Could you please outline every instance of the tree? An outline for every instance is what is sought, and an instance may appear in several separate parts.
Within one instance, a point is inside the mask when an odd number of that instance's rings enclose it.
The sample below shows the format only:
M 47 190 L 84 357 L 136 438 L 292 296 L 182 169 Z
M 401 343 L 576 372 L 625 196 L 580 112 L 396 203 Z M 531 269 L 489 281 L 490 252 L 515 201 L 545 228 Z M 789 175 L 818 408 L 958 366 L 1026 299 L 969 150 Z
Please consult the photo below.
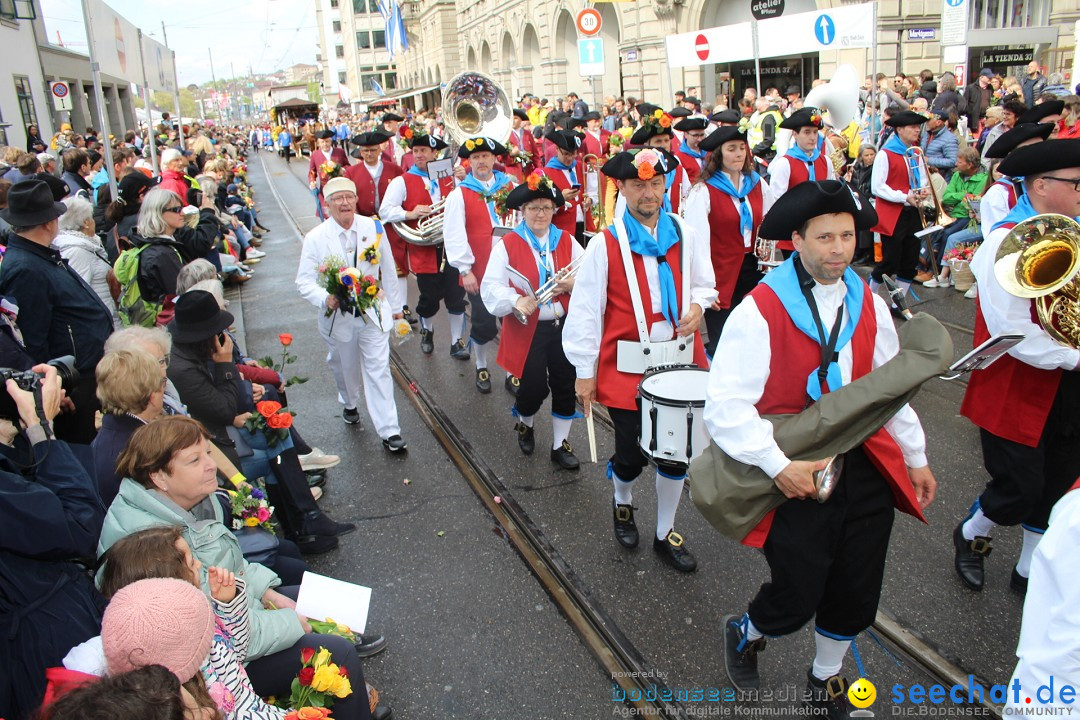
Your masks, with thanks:
M 321 84 L 316 81 L 307 83 L 307 95 L 310 102 L 321 104 L 322 100 L 322 95 Z

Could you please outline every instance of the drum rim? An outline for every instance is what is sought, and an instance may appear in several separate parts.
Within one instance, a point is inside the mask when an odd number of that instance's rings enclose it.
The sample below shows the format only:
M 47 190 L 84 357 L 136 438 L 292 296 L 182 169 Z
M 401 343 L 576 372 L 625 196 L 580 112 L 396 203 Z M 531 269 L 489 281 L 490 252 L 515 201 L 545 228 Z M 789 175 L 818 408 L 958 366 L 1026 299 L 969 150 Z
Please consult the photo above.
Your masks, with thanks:
M 696 408 L 705 406 L 705 400 L 673 401 L 658 397 L 642 387 L 646 380 L 654 376 L 676 371 L 710 372 L 706 369 L 695 366 L 674 366 L 650 370 L 644 374 L 638 386 L 638 393 L 642 399 L 647 400 L 654 404 L 666 407 L 681 408 L 691 407 Z

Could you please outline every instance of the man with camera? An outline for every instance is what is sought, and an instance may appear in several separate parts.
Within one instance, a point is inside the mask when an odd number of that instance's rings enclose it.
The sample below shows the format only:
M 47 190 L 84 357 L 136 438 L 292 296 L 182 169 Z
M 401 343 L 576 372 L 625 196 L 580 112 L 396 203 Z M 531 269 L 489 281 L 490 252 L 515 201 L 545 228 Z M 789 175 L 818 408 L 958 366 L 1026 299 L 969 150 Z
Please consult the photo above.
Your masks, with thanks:
M 9 640 L 0 653 L 0 717 L 26 717 L 40 705 L 46 687 L 45 668 L 57 666 L 72 647 L 98 634 L 104 603 L 84 569 L 76 562 L 82 558 L 93 558 L 105 511 L 91 477 L 66 444 L 53 438 L 51 424 L 59 414 L 64 392 L 56 368 L 42 364 L 25 373 L 7 371 L 6 391 L 0 393 L 0 517 L 4 518 L 0 536 L 0 633 Z
M 56 423 L 57 437 L 72 443 L 88 445 L 95 436 L 94 414 L 99 407 L 95 394 L 94 368 L 103 355 L 104 342 L 113 329 L 110 313 L 97 294 L 66 262 L 51 244 L 58 234 L 58 219 L 67 209 L 63 203 L 55 202 L 48 185 L 43 180 L 30 180 L 13 187 L 8 196 L 8 207 L 0 212 L 0 216 L 11 225 L 14 232 L 0 268 L 0 294 L 12 298 L 19 307 L 18 322 L 26 349 L 35 362 L 44 362 L 61 356 L 72 355 L 83 380 L 68 392 L 74 408 L 58 417 Z

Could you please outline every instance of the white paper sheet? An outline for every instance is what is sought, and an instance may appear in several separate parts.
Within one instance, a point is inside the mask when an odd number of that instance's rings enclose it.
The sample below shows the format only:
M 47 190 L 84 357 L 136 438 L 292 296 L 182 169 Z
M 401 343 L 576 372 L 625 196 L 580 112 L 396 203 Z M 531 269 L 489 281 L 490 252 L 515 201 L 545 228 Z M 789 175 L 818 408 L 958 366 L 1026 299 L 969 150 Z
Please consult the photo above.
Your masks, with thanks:
M 306 617 L 321 621 L 331 618 L 335 621 L 349 626 L 355 633 L 363 633 L 366 627 L 372 590 L 366 587 L 324 576 L 311 572 L 304 572 L 297 602 L 297 612 Z

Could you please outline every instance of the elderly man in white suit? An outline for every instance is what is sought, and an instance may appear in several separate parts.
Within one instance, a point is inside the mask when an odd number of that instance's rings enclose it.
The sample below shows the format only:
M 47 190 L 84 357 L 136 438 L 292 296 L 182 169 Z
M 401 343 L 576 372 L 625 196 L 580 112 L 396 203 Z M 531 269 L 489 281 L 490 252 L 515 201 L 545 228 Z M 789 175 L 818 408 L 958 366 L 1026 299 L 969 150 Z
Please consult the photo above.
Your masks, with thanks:
M 380 222 L 356 213 L 356 188 L 351 180 L 338 176 L 325 184 L 323 191 L 330 217 L 307 234 L 304 240 L 295 284 L 302 297 L 322 311 L 319 318 L 319 331 L 329 348 L 327 361 L 334 375 L 340 402 L 344 405 L 343 418 L 347 424 L 357 424 L 360 419 L 358 408 L 361 376 L 368 413 L 386 449 L 396 453 L 407 449 L 401 435 L 389 364 L 389 336 L 395 321 L 404 317 L 400 310 L 404 302 L 400 294 L 392 252 Z M 319 268 L 331 255 L 343 259 L 346 267 L 355 267 L 362 276 L 369 275 L 378 278 L 382 294 L 378 314 L 372 307 L 363 312 L 342 309 L 338 298 L 328 293 L 320 283 Z

